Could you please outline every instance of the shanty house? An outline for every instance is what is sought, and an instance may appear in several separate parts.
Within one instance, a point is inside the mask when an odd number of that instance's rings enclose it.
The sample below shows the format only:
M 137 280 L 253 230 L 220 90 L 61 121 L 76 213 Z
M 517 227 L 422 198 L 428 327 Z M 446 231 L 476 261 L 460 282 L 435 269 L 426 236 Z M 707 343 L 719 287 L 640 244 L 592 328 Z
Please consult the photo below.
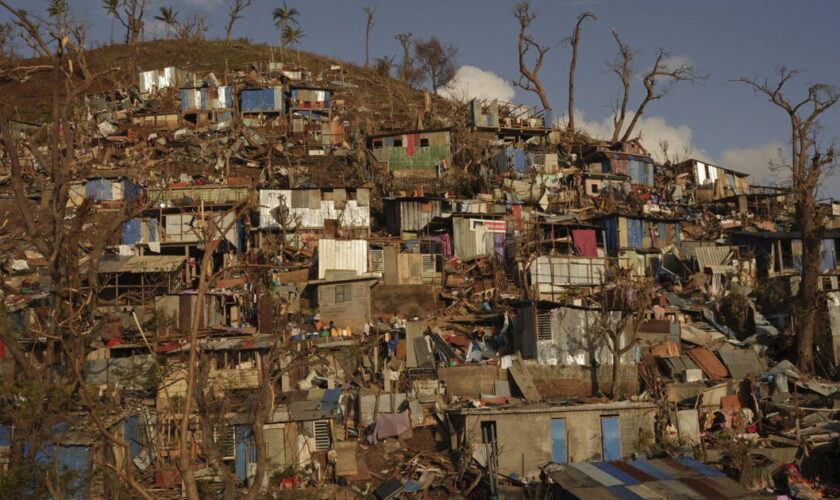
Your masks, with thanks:
M 371 272 L 382 276 L 385 285 L 410 285 L 437 284 L 441 283 L 444 255 L 443 244 L 437 238 L 424 238 L 420 239 L 404 240 L 397 243 L 382 244 L 380 248 L 370 248 L 371 263 L 379 264 L 377 268 L 371 267 Z
M 343 240 L 328 238 L 319 239 L 317 261 L 318 279 L 341 277 L 354 277 L 368 274 L 368 241 L 363 239 Z
M 673 246 L 679 247 L 681 239 L 681 229 L 679 220 L 649 217 L 631 217 L 620 215 L 607 215 L 591 219 L 605 226 L 605 244 L 608 256 L 619 258 L 619 265 L 624 268 L 632 270 L 635 275 L 642 276 L 655 276 L 663 266 L 663 251 Z
M 117 301 L 138 301 L 142 304 L 156 296 L 162 294 L 173 293 L 181 287 L 181 272 L 187 259 L 183 256 L 173 256 L 151 255 L 149 256 L 106 256 L 100 260 L 97 271 L 100 276 L 100 295 L 104 298 Z
M 507 228 L 507 224 L 501 215 L 481 215 L 460 214 L 450 217 L 452 228 L 452 240 L 455 256 L 463 260 L 468 260 L 480 257 L 487 257 L 495 255 L 504 256 Z
M 535 300 L 554 300 L 556 294 L 564 294 L 568 287 L 595 286 L 607 280 L 607 262 L 603 231 L 600 227 L 568 221 L 557 222 L 541 221 L 534 225 L 538 235 L 529 243 L 533 246 L 536 257 L 528 261 L 528 275 L 531 294 Z
M 679 183 L 682 176 L 684 181 L 689 181 L 695 188 L 696 201 L 703 201 L 714 200 L 734 196 L 750 194 L 750 188 L 747 174 L 694 159 L 689 159 L 675 166 Z
M 409 177 L 432 178 L 438 177 L 440 171 L 447 169 L 452 164 L 452 154 L 450 144 L 450 129 L 428 129 L 376 135 L 369 137 L 369 146 L 377 163 L 382 165 L 384 169 L 398 177 Z
M 500 408 L 464 408 L 448 412 L 458 432 L 473 450 L 473 456 L 481 462 L 489 455 L 488 446 L 494 446 L 498 452 L 498 472 L 505 475 L 517 474 L 523 477 L 537 477 L 540 473 L 539 466 L 547 462 L 568 463 L 591 461 L 611 461 L 629 458 L 635 452 L 634 443 L 642 432 L 652 432 L 657 408 L 656 402 L 615 402 L 560 406 L 538 404 Z
M 277 85 L 276 87 L 261 89 L 244 89 L 240 91 L 240 110 L 242 114 L 261 113 L 283 113 L 285 109 L 285 96 L 283 87 Z
M 140 194 L 140 187 L 124 177 L 91 177 L 82 182 L 75 183 L 70 186 L 70 191 L 68 199 L 68 206 L 79 206 L 83 202 L 85 198 L 91 198 L 94 202 L 101 203 L 130 201 L 135 199 Z
M 158 129 L 170 130 L 179 128 L 181 121 L 181 116 L 177 113 L 153 113 L 151 114 L 139 114 L 132 116 L 131 120 L 133 125 Z
M 264 189 L 259 191 L 259 204 L 260 228 L 265 229 L 283 229 L 287 232 L 302 231 L 330 234 L 335 234 L 338 229 L 346 230 L 352 235 L 366 237 L 370 230 L 370 196 L 368 188 L 321 188 L 317 189 Z
M 317 307 L 322 321 L 334 321 L 337 328 L 349 328 L 355 332 L 361 332 L 365 324 L 371 322 L 371 288 L 379 280 L 375 277 L 364 277 L 358 277 L 309 281 L 308 288 L 314 292 L 312 306 Z
M 173 67 L 168 67 L 158 70 L 144 71 L 139 73 L 139 81 L 138 85 L 140 94 L 147 94 L 160 89 L 171 87 L 183 87 L 194 82 L 196 78 L 195 74 Z
M 233 88 L 230 86 L 220 86 L 218 87 L 186 88 L 181 89 L 181 99 L 182 111 L 186 113 L 190 112 L 216 110 L 233 110 Z
M 596 324 L 604 319 L 617 325 L 622 313 L 615 311 L 603 311 L 583 307 L 557 306 L 553 303 L 535 302 L 527 306 L 519 308 L 512 321 L 513 346 L 523 358 L 535 360 L 538 366 L 531 365 L 531 374 L 539 388 L 544 379 L 552 389 L 558 391 L 557 396 L 586 396 L 593 393 L 593 382 L 604 389 L 611 380 L 613 359 L 605 336 L 599 334 Z M 638 379 L 636 365 L 637 349 L 630 349 L 622 356 L 619 377 L 619 385 L 625 393 L 632 394 L 638 392 Z M 629 332 L 622 333 L 623 344 L 627 344 Z M 597 366 L 597 372 L 593 378 L 592 368 Z
M 266 450 L 270 472 L 291 468 L 300 468 L 317 459 L 322 458 L 337 446 L 333 430 L 336 418 L 341 415 L 342 389 L 313 389 L 308 391 L 285 392 L 278 395 L 276 408 L 263 428 L 266 441 Z
M 440 216 L 445 212 L 452 212 L 451 204 L 443 199 L 422 196 L 422 197 L 385 198 L 385 224 L 390 234 L 401 236 L 406 233 L 417 234 L 424 231 L 433 219 Z
M 757 277 L 760 279 L 773 276 L 799 273 L 802 267 L 802 244 L 800 232 L 768 231 L 728 231 L 728 237 L 733 244 L 745 247 L 755 256 Z M 824 274 L 837 274 L 837 241 L 840 237 L 840 229 L 829 229 L 823 232 L 822 246 L 820 257 L 820 272 Z
M 521 135 L 528 135 L 528 132 L 542 134 L 547 132 L 547 124 L 551 125 L 551 117 L 550 112 L 532 107 L 496 100 L 474 99 L 470 101 L 470 120 L 473 127 L 480 130 L 496 130 L 500 136 Z
M 654 186 L 654 162 L 652 158 L 646 155 L 622 153 L 618 152 L 598 150 L 588 154 L 584 158 L 589 173 L 629 176 L 631 183 L 649 186 Z

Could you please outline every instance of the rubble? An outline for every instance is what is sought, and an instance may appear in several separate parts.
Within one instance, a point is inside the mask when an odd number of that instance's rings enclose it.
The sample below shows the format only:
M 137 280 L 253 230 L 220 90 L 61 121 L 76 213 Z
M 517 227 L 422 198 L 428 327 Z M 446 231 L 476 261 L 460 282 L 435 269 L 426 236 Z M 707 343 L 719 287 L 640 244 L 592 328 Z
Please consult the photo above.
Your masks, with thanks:
M 89 94 L 79 130 L 89 138 L 75 156 L 87 167 L 69 188 L 68 211 L 120 221 L 100 255 L 78 263 L 79 287 L 95 303 L 81 376 L 92 398 L 108 398 L 110 425 L 130 444 L 126 451 L 111 441 L 52 439 L 50 446 L 84 447 L 88 467 L 115 455 L 133 460 L 137 479 L 173 497 L 182 482 L 176 464 L 188 452 L 200 481 L 219 492 L 228 474 L 238 490 L 251 487 L 262 469 L 266 489 L 320 491 L 325 485 L 376 498 L 487 497 L 501 492 L 548 491 L 576 498 L 670 493 L 677 482 L 707 498 L 752 498 L 765 490 L 808 499 L 830 491 L 837 476 L 840 299 L 837 280 L 836 229 L 826 229 L 821 266 L 825 319 L 820 335 L 821 373 L 802 373 L 786 359 L 795 327 L 790 306 L 802 260 L 801 236 L 791 226 L 789 193 L 785 189 L 751 186 L 745 173 L 695 160 L 661 164 L 636 141 L 614 145 L 592 139 L 573 145 L 559 140 L 544 113 L 510 103 L 474 101 L 458 112 L 416 110 L 415 122 L 390 123 L 357 96 L 371 84 L 306 67 L 291 68 L 271 64 L 205 73 L 166 68 L 141 72 L 136 86 Z M 4 308 L 15 331 L 38 332 L 55 296 L 45 269 L 49 263 L 16 223 L 0 227 Z M 56 347 L 46 334 L 17 335 L 23 358 L 45 359 Z M 27 196 L 47 196 L 31 149 L 26 182 Z M 7 436 L 18 429 L 13 421 L 0 423 L 0 460 L 14 461 Z M 0 372 L 8 381 L 24 375 L 0 343 Z M 177 430 L 187 406 L 189 447 Z M 86 489 L 102 488 L 97 475 L 80 478 Z M 77 401 L 77 413 L 91 406 L 92 400 Z M 18 132 L 34 141 L 38 128 Z

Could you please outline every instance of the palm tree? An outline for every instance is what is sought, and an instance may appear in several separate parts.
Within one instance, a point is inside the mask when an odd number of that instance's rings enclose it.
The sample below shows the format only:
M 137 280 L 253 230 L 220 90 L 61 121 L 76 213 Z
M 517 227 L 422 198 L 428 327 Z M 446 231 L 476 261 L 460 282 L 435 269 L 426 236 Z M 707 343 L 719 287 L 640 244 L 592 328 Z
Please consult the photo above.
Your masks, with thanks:
M 106 10 L 107 16 L 112 18 L 111 35 L 111 44 L 114 44 L 114 39 L 115 23 L 119 15 L 118 9 L 120 5 L 120 0 L 102 0 L 102 8 Z
M 177 14 L 172 7 L 168 7 L 160 6 L 160 15 L 154 17 L 155 20 L 165 23 L 165 29 L 166 37 L 169 38 L 169 32 L 170 26 L 177 26 L 178 23 L 177 18 Z
M 379 75 L 385 77 L 390 77 L 395 64 L 396 56 L 389 56 L 388 55 L 381 57 L 374 59 L 374 68 Z
M 301 28 L 294 28 L 287 25 L 282 33 L 281 42 L 282 47 L 284 48 L 288 45 L 294 45 L 298 44 L 305 35 Z M 300 54 L 299 50 L 296 50 L 298 62 L 298 66 L 300 66 Z
M 50 0 L 48 5 L 47 12 L 50 16 L 54 18 L 58 24 L 63 24 L 66 15 L 67 15 L 69 8 L 67 0 Z
M 280 35 L 280 40 L 281 50 L 289 42 L 285 42 L 287 29 L 292 25 L 290 24 L 299 25 L 298 17 L 300 13 L 297 9 L 288 7 L 284 0 L 282 7 L 275 8 L 272 14 L 275 24 L 279 31 Z M 302 36 L 302 31 L 300 35 Z

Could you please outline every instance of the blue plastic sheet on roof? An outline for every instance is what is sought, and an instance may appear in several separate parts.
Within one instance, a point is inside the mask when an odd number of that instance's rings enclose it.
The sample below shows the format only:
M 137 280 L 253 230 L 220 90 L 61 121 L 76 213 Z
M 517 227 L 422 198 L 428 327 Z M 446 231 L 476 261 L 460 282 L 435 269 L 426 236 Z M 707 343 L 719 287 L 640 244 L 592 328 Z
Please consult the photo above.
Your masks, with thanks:
M 633 491 L 622 485 L 618 485 L 616 486 L 611 486 L 606 488 L 608 491 L 617 497 L 624 500 L 645 500 L 645 498 L 633 492 Z
M 644 460 L 636 460 L 628 463 L 638 469 L 659 480 L 671 480 L 675 478 L 667 473 L 657 468 L 652 464 Z
M 704 475 L 712 477 L 725 477 L 727 476 L 723 473 L 690 457 L 682 457 L 674 459 L 678 462 L 693 469 L 698 472 Z
M 632 476 L 607 462 L 594 462 L 592 465 L 614 477 L 626 485 L 634 485 L 642 483 Z
M 326 389 L 323 396 L 321 400 L 321 409 L 326 410 L 333 411 L 338 409 L 338 404 L 342 391 L 341 389 Z

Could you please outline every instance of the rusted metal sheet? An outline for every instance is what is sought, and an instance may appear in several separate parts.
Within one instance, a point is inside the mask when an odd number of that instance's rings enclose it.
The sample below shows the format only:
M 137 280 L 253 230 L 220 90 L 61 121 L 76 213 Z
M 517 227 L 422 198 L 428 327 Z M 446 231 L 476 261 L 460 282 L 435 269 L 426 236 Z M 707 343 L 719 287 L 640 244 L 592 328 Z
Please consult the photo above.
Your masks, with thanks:
M 517 385 L 528 403 L 533 403 L 537 402 L 542 398 L 533 381 L 532 377 L 527 369 L 520 359 L 515 359 L 509 369 L 509 371 L 513 377 Z
M 715 380 L 727 378 L 729 374 L 726 368 L 709 349 L 702 347 L 688 351 L 689 356 L 703 371 L 710 380 Z

